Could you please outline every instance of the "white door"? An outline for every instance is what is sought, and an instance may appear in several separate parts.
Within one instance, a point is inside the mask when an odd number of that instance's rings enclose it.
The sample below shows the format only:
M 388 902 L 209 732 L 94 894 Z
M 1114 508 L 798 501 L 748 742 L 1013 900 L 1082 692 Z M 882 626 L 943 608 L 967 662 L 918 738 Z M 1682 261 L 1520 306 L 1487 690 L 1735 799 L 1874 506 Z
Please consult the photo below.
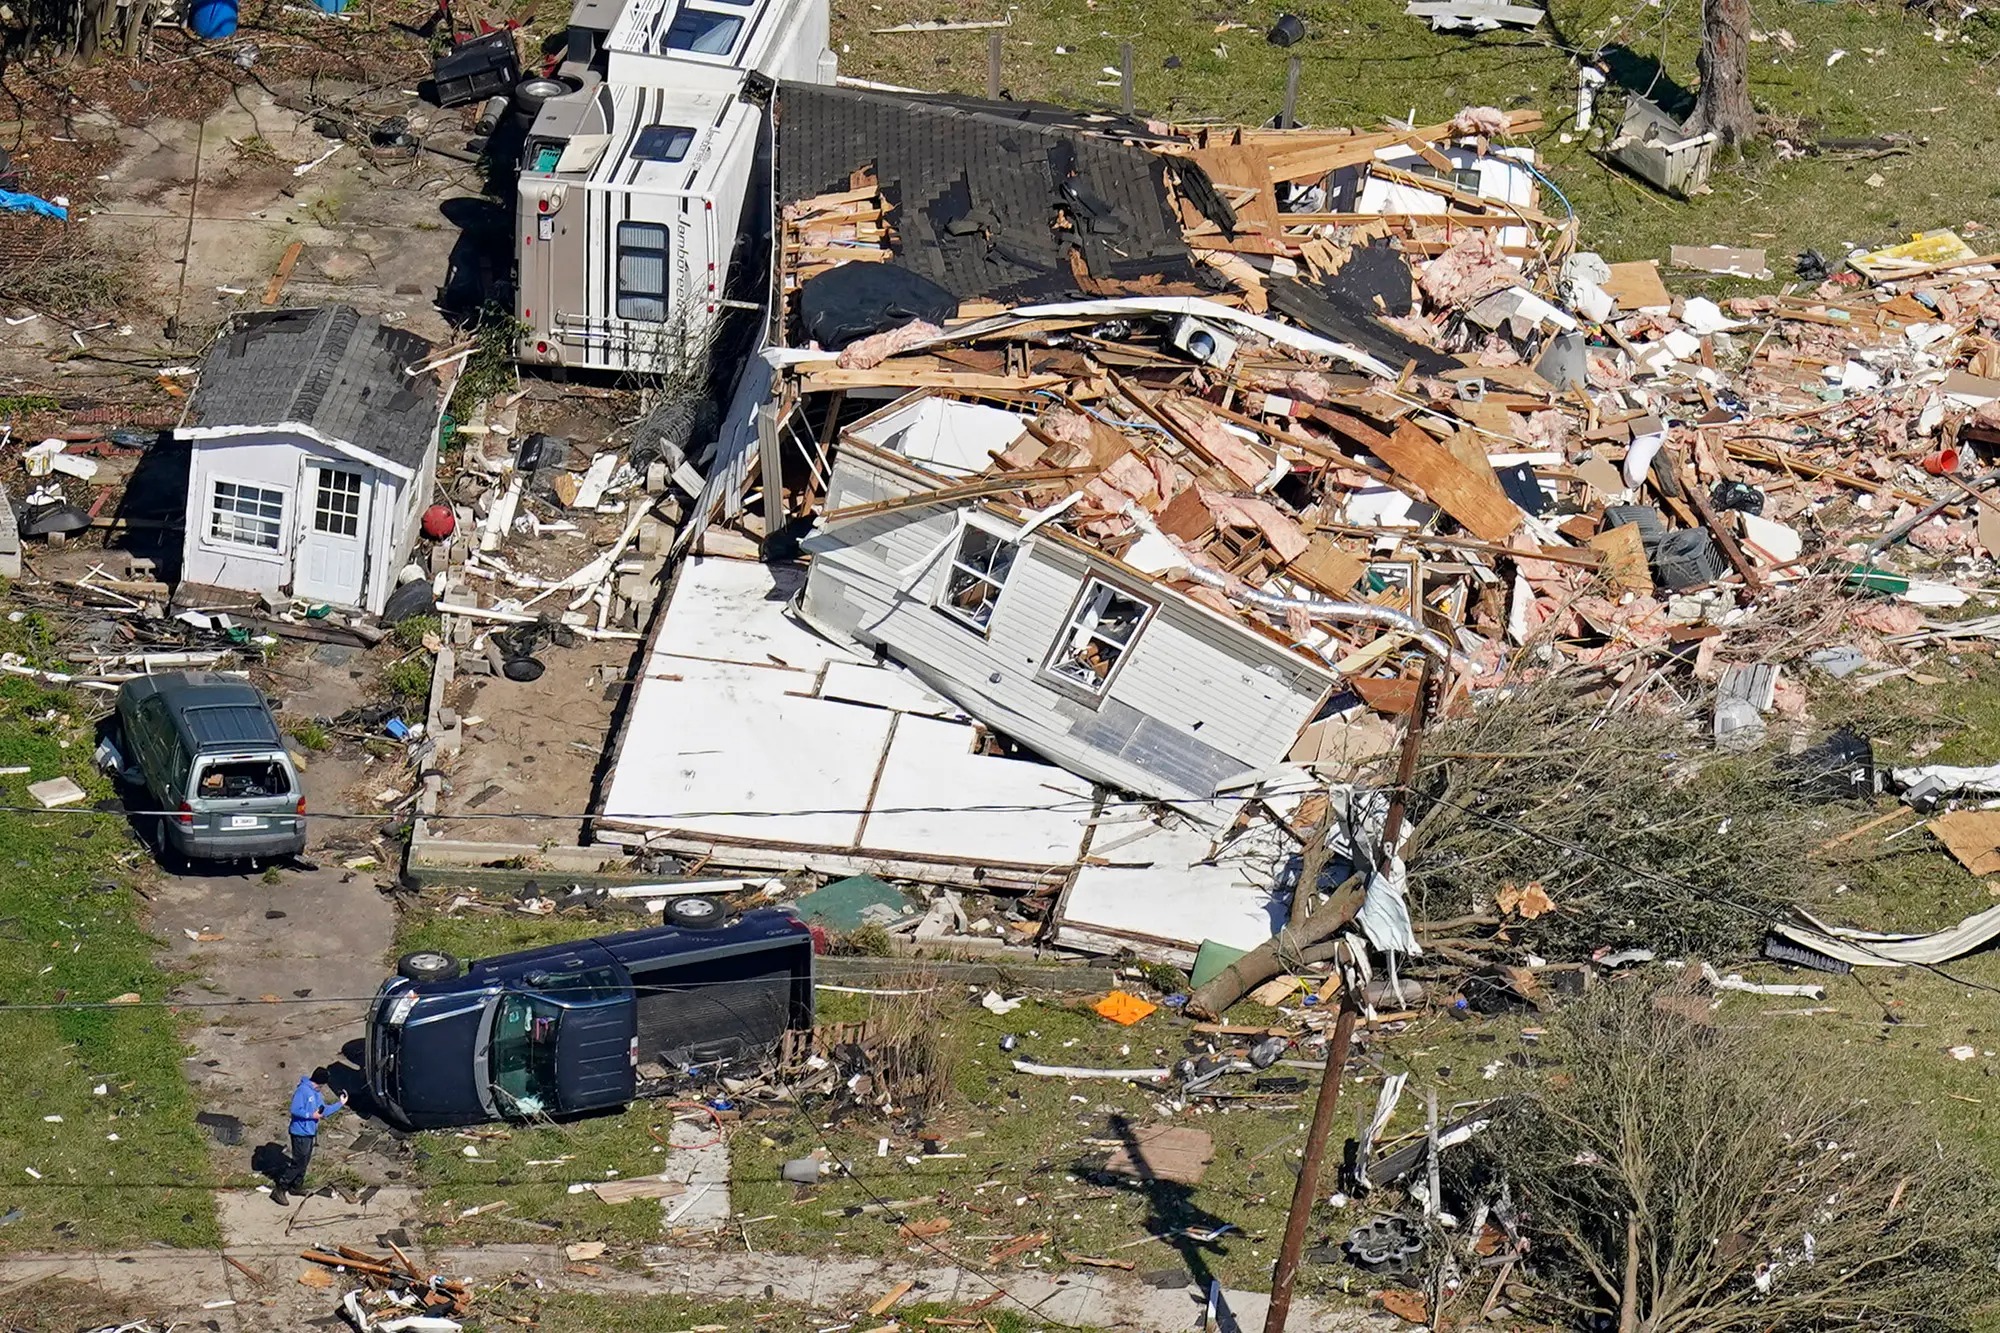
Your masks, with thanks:
M 302 487 L 305 524 L 296 555 L 293 593 L 301 599 L 350 606 L 361 606 L 364 594 L 366 523 L 364 479 L 360 471 L 351 467 L 311 461 L 306 467 Z

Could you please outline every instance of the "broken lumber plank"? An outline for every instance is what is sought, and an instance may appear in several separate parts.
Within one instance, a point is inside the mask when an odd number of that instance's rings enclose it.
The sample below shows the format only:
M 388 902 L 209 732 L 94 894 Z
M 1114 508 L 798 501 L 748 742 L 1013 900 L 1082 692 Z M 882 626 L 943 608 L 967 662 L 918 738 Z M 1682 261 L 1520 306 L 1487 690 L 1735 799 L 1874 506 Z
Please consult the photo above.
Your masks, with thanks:
M 652 1178 L 641 1178 L 593 1182 L 587 1188 L 606 1204 L 620 1204 L 636 1199 L 661 1199 L 680 1195 L 687 1190 L 687 1184 Z
M 1047 1243 L 1051 1238 L 1048 1233 L 1038 1232 L 1015 1237 L 997 1246 L 988 1254 L 986 1261 L 989 1266 L 1000 1264 L 1028 1253 Z
M 1502 542 L 1519 528 L 1524 516 L 1503 489 L 1489 464 L 1479 469 L 1416 426 L 1404 421 L 1391 433 L 1382 435 L 1370 450 L 1396 474 L 1418 486 L 1426 496 L 1483 541 Z
M 1049 482 L 1075 480 L 1094 475 L 1101 469 L 1097 465 L 1060 469 L 1034 469 L 976 478 L 970 481 L 884 500 L 843 507 L 820 515 L 822 524 L 935 504 L 944 504 L 991 494 L 1011 492 L 1026 486 Z
M 1066 1252 L 1061 1256 L 1065 1262 L 1083 1266 L 1115 1269 L 1132 1272 L 1136 1266 L 1134 1262 Z
M 222 1256 L 226 1262 L 250 1278 L 259 1286 L 267 1285 L 268 1279 L 260 1273 L 232 1256 L 226 1254 Z
M 303 241 L 294 241 L 285 250 L 262 296 L 262 304 L 269 307 L 276 304 L 291 275 L 304 247 Z
M 906 1279 L 900 1281 L 869 1307 L 867 1313 L 872 1317 L 880 1317 L 911 1291 L 916 1285 L 914 1280 Z
M 1053 374 L 1003 375 L 982 375 L 931 368 L 912 370 L 899 367 L 894 358 L 868 370 L 840 368 L 829 363 L 819 366 L 802 367 L 797 378 L 801 392 L 876 387 L 943 388 L 969 392 L 1026 392 L 1065 385 L 1069 377 Z

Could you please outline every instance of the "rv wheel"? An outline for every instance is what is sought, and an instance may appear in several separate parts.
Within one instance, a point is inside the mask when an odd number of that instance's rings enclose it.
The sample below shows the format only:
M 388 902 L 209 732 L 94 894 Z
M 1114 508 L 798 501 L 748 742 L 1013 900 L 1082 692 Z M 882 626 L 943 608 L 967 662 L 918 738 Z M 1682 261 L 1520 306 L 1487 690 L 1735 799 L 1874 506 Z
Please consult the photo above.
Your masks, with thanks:
M 400 976 L 420 983 L 444 981 L 456 978 L 461 970 L 461 963 L 453 956 L 442 951 L 426 950 L 405 954 L 398 960 L 397 971 Z
M 664 915 L 668 923 L 686 929 L 709 929 L 724 925 L 727 910 L 719 899 L 702 895 L 692 895 L 668 900 Z

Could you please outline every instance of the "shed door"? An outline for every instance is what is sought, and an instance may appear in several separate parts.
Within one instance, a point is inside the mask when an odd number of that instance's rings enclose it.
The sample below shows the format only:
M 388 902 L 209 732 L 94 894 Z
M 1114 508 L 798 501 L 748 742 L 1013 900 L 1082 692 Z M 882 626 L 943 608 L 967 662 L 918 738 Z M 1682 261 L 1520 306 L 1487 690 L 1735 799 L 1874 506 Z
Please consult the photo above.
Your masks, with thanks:
M 294 576 L 294 594 L 303 599 L 352 606 L 363 604 L 367 526 L 364 479 L 359 469 L 320 462 L 308 463 L 303 489 L 309 501 L 305 507 L 305 528 L 298 547 Z

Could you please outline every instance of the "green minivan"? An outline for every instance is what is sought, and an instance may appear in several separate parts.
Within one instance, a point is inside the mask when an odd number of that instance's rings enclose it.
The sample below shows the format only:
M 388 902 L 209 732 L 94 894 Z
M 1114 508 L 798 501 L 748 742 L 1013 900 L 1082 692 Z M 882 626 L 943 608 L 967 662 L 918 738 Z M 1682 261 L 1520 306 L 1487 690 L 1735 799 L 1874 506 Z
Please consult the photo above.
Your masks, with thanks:
M 203 860 L 279 859 L 301 855 L 306 845 L 306 805 L 298 775 L 265 697 L 245 680 L 217 673 L 175 672 L 140 677 L 122 684 L 117 699 L 115 732 L 106 738 L 105 766 L 145 793 L 148 810 L 137 818 L 139 827 L 162 852 Z

